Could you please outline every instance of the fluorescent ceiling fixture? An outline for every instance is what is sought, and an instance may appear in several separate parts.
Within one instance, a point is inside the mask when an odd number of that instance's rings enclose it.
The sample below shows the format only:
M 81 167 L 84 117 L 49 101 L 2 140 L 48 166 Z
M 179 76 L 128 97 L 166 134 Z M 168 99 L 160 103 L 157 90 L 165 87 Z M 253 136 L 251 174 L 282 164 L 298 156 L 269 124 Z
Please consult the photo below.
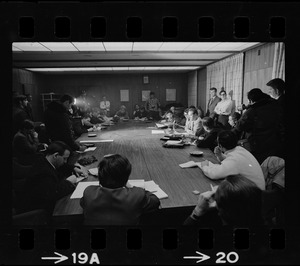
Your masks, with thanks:
M 175 66 L 173 67 L 160 67 L 160 70 L 175 70 L 176 67 Z
M 239 51 L 244 49 L 248 47 L 254 46 L 255 45 L 259 43 L 254 43 L 236 42 L 223 42 L 225 43 L 221 43 L 211 48 L 213 49 L 207 49 L 210 50 L 218 51 L 221 50 L 228 50 Z
M 112 67 L 96 67 L 96 70 L 100 71 L 98 70 L 103 71 L 112 71 L 113 70 Z
M 72 44 L 71 42 L 41 42 L 42 45 L 46 47 L 50 50 L 53 51 L 58 51 L 56 52 L 63 51 L 78 51 Z
M 129 70 L 144 70 L 145 67 L 129 67 Z
M 164 42 L 160 48 L 159 51 L 182 51 L 188 47 L 188 46 L 192 44 L 191 42 Z
M 121 71 L 119 70 L 123 71 L 126 70 L 124 71 L 128 70 L 128 67 L 113 67 L 111 68 L 115 71 Z
M 87 67 L 85 68 L 26 68 L 27 70 L 37 72 L 65 72 L 82 71 L 96 71 L 96 68 L 94 67 Z
M 133 45 L 133 51 L 158 51 L 161 46 L 162 46 L 163 42 L 134 42 Z
M 177 70 L 194 70 L 199 68 L 201 67 L 195 66 L 179 66 L 181 67 L 176 67 Z
M 23 51 L 45 51 L 49 52 L 51 51 L 39 43 L 37 42 L 14 42 L 13 45 L 13 47 L 15 47 Z
M 131 42 L 103 42 L 103 44 L 105 48 L 106 51 L 131 51 L 132 49 L 133 43 Z
M 22 50 L 14 46 L 12 46 L 12 51 L 15 52 L 22 52 Z
M 186 51 L 204 51 L 212 48 L 221 43 L 219 42 L 195 42 L 193 43 L 192 43 L 183 50 Z
M 105 51 L 104 47 L 102 42 L 72 42 L 73 45 L 80 51 Z
M 158 70 L 162 67 L 145 67 L 144 70 Z

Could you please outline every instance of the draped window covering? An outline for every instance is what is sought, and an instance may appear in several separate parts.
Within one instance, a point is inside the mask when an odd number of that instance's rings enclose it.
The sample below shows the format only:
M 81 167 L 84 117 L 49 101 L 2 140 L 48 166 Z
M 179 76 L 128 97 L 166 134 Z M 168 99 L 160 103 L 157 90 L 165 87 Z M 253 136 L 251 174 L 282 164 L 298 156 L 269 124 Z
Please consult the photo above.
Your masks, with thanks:
M 285 80 L 285 44 L 281 42 L 281 43 L 276 42 L 275 45 L 274 57 L 272 75 L 272 79 L 276 78 L 280 78 L 284 80 Z
M 235 55 L 215 63 L 207 66 L 207 98 L 206 105 L 210 97 L 209 92 L 209 88 L 213 87 L 217 88 L 218 97 L 220 90 L 223 86 L 227 93 L 227 97 L 232 98 L 234 105 L 233 103 L 232 113 L 235 111 L 237 106 L 241 104 L 242 100 L 242 91 L 243 73 L 243 69 L 244 53 L 240 53 Z

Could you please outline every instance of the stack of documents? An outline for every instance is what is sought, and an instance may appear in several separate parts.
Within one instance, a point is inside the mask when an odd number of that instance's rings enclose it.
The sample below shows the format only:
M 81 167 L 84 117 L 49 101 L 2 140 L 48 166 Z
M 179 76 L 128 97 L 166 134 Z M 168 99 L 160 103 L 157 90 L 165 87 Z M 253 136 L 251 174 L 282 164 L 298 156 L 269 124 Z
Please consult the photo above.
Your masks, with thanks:
M 152 130 L 152 134 L 165 134 L 165 131 L 163 130 Z
M 168 195 L 153 181 L 135 180 L 128 180 L 129 185 L 130 185 L 143 188 L 148 191 L 152 193 L 158 197 L 160 199 L 168 198 Z
M 89 151 L 93 151 L 97 148 L 95 147 L 90 147 L 88 148 L 83 151 L 75 151 L 78 153 L 84 153 Z
M 82 182 L 78 183 L 78 184 L 76 188 L 72 194 L 70 198 L 72 199 L 81 198 L 83 197 L 83 193 L 85 189 L 89 186 L 93 185 L 94 186 L 99 186 L 99 181 L 93 181 L 91 182 Z
M 191 161 L 181 164 L 178 165 L 182 168 L 188 168 L 197 167 L 201 168 L 201 162 L 198 162 Z
M 156 123 L 156 127 L 160 129 L 165 128 L 167 128 L 167 125 L 162 124 L 158 123 Z

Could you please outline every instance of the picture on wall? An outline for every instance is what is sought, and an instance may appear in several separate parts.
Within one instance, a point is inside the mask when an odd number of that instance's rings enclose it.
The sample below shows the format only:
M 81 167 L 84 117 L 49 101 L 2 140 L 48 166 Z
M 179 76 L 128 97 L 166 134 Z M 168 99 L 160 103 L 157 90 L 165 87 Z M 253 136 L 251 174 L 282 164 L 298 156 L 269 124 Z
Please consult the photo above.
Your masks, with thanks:
M 148 90 L 142 90 L 142 101 L 147 101 L 148 100 L 150 96 L 150 92 L 152 91 Z
M 149 84 L 149 77 L 147 76 L 143 76 L 143 83 L 145 84 Z
M 123 102 L 129 102 L 129 90 L 120 90 L 120 101 Z
M 166 101 L 176 101 L 176 89 L 166 89 Z

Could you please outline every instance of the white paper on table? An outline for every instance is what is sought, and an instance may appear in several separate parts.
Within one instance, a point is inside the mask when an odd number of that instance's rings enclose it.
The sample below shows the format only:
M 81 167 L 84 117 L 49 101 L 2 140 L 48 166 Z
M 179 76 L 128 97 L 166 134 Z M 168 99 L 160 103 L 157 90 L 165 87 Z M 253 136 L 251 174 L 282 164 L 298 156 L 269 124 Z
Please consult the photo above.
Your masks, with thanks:
M 84 176 L 81 177 L 77 177 L 76 182 L 77 183 L 83 180 L 84 179 L 88 178 Z
M 165 134 L 165 131 L 163 130 L 152 130 L 152 134 Z
M 186 132 L 173 132 L 173 135 L 178 136 L 182 136 L 180 135 L 186 136 L 190 134 Z
M 168 140 L 168 142 L 167 140 L 165 144 L 169 145 L 178 144 L 182 144 L 182 141 L 180 140 Z
M 88 186 L 99 186 L 99 181 L 94 181 L 90 182 L 82 182 L 78 183 L 77 187 L 76 188 L 72 194 L 70 198 L 73 199 L 78 198 L 82 198 L 84 191 Z
M 158 191 L 159 186 L 153 181 L 146 181 L 145 184 L 145 190 L 149 191 L 150 192 L 154 192 Z
M 78 142 L 83 143 L 94 143 L 109 142 L 113 142 L 113 140 L 82 140 Z
M 188 162 L 181 164 L 178 165 L 182 168 L 186 168 L 197 167 L 198 165 L 196 162 L 192 161 L 188 161 Z
M 163 124 L 157 123 L 156 122 L 156 127 L 159 128 L 166 128 L 167 126 Z
M 132 186 L 139 187 L 144 189 L 145 187 L 145 181 L 142 179 L 136 179 L 134 180 L 128 180 L 128 183 Z
M 168 196 L 158 185 L 157 191 L 154 193 L 153 194 L 155 195 L 160 199 L 168 198 Z
M 98 168 L 92 168 L 88 169 L 88 172 L 92 175 L 93 175 L 97 176 L 98 174 Z
M 90 147 L 88 148 L 83 151 L 75 151 L 78 153 L 84 153 L 89 151 L 93 151 L 98 147 Z

